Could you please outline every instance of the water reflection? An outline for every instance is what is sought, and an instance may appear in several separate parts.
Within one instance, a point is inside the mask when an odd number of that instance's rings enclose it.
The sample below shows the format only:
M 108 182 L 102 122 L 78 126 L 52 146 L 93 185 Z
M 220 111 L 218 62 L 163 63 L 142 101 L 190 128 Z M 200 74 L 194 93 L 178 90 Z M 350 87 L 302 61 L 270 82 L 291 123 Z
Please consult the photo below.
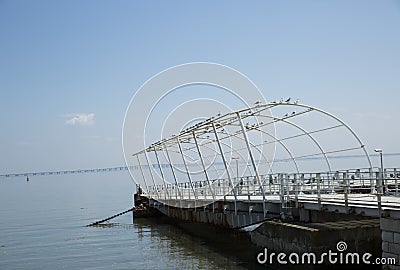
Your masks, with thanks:
M 137 240 L 143 244 L 147 245 L 149 253 L 144 260 L 159 260 L 167 266 L 171 264 L 174 268 L 181 269 L 265 269 L 256 263 L 255 256 L 257 249 L 253 247 L 244 235 L 236 235 L 219 228 L 197 224 L 183 224 L 183 229 L 164 220 L 144 219 L 135 219 L 133 224 L 137 233 Z M 158 256 L 166 256 L 162 259 Z

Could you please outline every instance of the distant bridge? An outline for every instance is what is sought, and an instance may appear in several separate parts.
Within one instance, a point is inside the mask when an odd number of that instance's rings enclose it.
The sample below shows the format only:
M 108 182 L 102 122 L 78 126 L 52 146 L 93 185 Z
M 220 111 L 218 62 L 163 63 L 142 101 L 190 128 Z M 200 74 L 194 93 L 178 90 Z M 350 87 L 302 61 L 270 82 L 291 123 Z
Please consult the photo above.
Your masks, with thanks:
M 107 172 L 126 171 L 130 169 L 133 170 L 139 170 L 138 164 L 133 166 L 121 166 L 113 167 L 97 168 L 85 169 L 63 170 L 31 172 L 17 173 L 12 173 L 0 174 L 0 178 L 26 177 L 37 176 L 52 176 L 70 174 L 77 174 L 96 173 Z M 345 155 L 337 157 L 330 157 L 333 158 L 342 158 L 346 159 L 361 158 L 364 156 L 362 155 Z M 383 156 L 400 156 L 400 153 L 387 153 Z M 160 165 L 163 169 L 171 166 L 172 165 L 165 163 Z M 159 164 L 150 164 L 154 168 L 159 168 Z M 148 165 L 142 165 L 142 168 L 148 169 Z M 285 160 L 277 160 L 274 162 L 285 162 Z M 377 154 L 370 154 L 370 156 L 380 156 Z M 315 158 L 309 158 L 312 159 L 321 159 L 321 157 L 317 157 Z M 183 166 L 183 164 L 178 164 L 178 166 Z
M 34 172 L 20 173 L 16 173 L 0 174 L 0 178 L 7 178 L 20 177 L 41 176 L 51 176 L 60 175 L 71 174 L 92 173 L 106 172 L 121 171 L 125 171 L 129 169 L 129 167 L 127 166 L 122 166 L 118 167 L 97 168 L 93 169 L 80 169 L 70 170 L 48 171 Z M 133 168 L 134 170 L 134 166 L 130 166 Z

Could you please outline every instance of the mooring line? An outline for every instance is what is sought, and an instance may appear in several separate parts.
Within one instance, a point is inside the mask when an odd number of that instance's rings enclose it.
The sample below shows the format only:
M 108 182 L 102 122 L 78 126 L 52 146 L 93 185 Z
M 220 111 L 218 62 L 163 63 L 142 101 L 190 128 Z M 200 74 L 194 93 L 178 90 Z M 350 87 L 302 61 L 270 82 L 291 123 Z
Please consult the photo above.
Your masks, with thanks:
M 95 226 L 107 221 L 113 219 L 117 217 L 125 214 L 134 210 L 134 208 L 131 208 L 122 212 L 102 220 L 94 222 L 90 224 L 86 225 L 86 227 Z

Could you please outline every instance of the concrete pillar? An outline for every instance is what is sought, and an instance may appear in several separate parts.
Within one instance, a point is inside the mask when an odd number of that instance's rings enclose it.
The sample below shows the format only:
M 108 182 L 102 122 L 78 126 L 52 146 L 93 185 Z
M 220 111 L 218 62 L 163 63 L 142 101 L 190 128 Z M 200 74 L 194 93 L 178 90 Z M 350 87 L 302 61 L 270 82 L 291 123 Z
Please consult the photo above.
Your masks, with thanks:
M 387 265 L 383 266 L 383 269 L 397 270 L 400 269 L 400 219 L 390 218 L 391 217 L 383 218 L 383 216 L 380 220 L 380 227 L 382 235 L 382 258 L 395 258 L 396 262 L 396 265 Z

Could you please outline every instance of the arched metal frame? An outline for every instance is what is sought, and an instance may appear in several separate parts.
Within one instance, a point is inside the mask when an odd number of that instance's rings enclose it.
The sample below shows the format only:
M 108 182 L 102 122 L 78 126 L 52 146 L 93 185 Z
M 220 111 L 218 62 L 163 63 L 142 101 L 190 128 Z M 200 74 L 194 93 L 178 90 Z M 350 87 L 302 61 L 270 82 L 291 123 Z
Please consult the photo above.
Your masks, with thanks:
M 250 157 L 254 173 L 263 194 L 263 199 L 265 200 L 263 185 L 260 178 L 258 170 L 258 166 L 260 162 L 264 162 L 268 163 L 271 172 L 275 161 L 275 152 L 274 158 L 270 163 L 261 148 L 265 145 L 274 142 L 275 150 L 278 143 L 288 154 L 296 169 L 299 174 L 300 169 L 296 159 L 306 157 L 304 156 L 296 157 L 283 141 L 304 136 L 310 139 L 313 144 L 319 149 L 320 153 L 312 154 L 306 156 L 322 156 L 325 161 L 327 168 L 327 172 L 331 172 L 332 170 L 328 154 L 359 149 L 363 149 L 369 167 L 372 168 L 371 161 L 367 152 L 363 144 L 357 135 L 350 127 L 337 117 L 323 110 L 307 105 L 295 103 L 284 102 L 259 104 L 251 107 L 210 118 L 191 127 L 182 131 L 177 135 L 162 140 L 151 145 L 147 148 L 135 154 L 137 156 L 138 164 L 141 169 L 141 176 L 145 182 L 145 187 L 148 193 L 151 189 L 151 185 L 146 181 L 139 155 L 144 154 L 150 171 L 152 182 L 155 185 L 154 173 L 156 173 L 154 166 L 150 162 L 148 154 L 152 152 L 155 154 L 163 182 L 165 191 L 159 191 L 158 187 L 154 189 L 156 194 L 156 199 L 161 200 L 162 196 L 166 199 L 171 199 L 168 193 L 167 183 L 171 182 L 165 178 L 160 161 L 157 155 L 157 151 L 162 150 L 166 150 L 168 164 L 171 168 L 176 188 L 179 192 L 180 200 L 184 200 L 179 187 L 179 181 L 174 171 L 174 165 L 169 155 L 168 151 L 179 152 L 189 181 L 189 186 L 193 193 L 195 201 L 199 199 L 191 173 L 184 157 L 190 157 L 184 152 L 189 151 L 198 153 L 205 176 L 208 187 L 209 186 L 213 201 L 216 197 L 211 187 L 213 181 L 209 177 L 205 163 L 205 159 L 210 164 L 218 175 L 218 170 L 213 162 L 209 161 L 211 156 L 203 155 L 201 151 L 203 147 L 213 152 L 212 158 L 216 155 L 220 156 L 225 168 L 224 172 L 226 173 L 233 188 L 239 183 L 233 183 L 230 175 L 228 163 L 231 161 L 226 159 L 225 153 L 234 153 L 248 164 L 248 158 Z M 355 138 L 359 145 L 355 147 L 326 152 L 320 143 L 314 138 L 313 134 L 331 129 L 339 128 L 340 127 L 345 127 L 352 137 Z M 308 130 L 288 119 L 311 112 L 317 112 L 341 124 L 314 130 Z M 300 131 L 300 134 L 287 137 L 281 138 L 264 129 L 267 126 L 272 124 L 275 132 L 275 123 L 279 122 L 291 126 Z M 282 117 L 273 116 L 270 110 L 282 106 L 293 106 L 307 110 Z M 272 138 L 272 142 L 258 144 L 249 140 L 247 133 L 251 131 L 258 132 Z M 223 141 L 228 138 L 235 138 L 245 142 L 248 147 L 238 149 L 231 145 Z M 242 120 L 252 116 L 256 119 L 256 123 L 251 126 L 244 126 Z M 213 134 L 215 139 L 200 143 L 197 139 L 206 139 L 200 136 L 206 134 Z M 260 153 L 261 160 L 256 161 L 252 155 L 252 148 Z M 219 152 L 213 147 L 209 147 L 208 144 L 217 142 Z M 248 151 L 247 162 L 240 151 Z M 269 119 L 267 123 L 262 123 L 259 118 L 264 118 Z M 228 125 L 230 129 L 237 129 L 233 132 L 227 132 Z M 230 149 L 226 152 L 223 151 L 222 145 Z M 182 143 L 191 145 L 188 147 L 182 147 Z M 236 200 L 236 192 L 233 190 L 234 195 Z

